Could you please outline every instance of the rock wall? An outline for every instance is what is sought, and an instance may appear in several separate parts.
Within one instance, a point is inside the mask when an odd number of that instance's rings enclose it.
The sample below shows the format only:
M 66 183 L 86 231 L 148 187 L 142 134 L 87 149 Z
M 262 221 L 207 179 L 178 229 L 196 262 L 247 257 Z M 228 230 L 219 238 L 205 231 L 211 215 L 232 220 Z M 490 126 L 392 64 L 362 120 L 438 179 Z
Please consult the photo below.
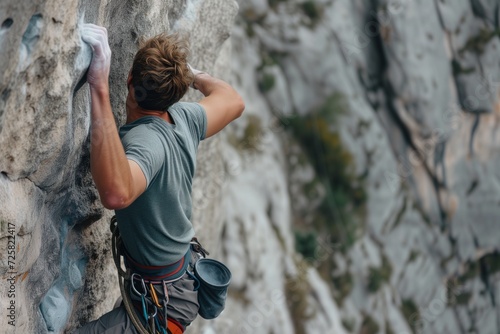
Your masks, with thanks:
M 347 333 L 496 333 L 500 331 L 498 300 L 500 289 L 498 210 L 498 121 L 500 113 L 498 97 L 499 58 L 498 1 L 412 1 L 408 0 L 264 1 L 240 1 L 240 15 L 233 35 L 235 80 L 239 84 L 247 102 L 247 127 L 236 131 L 243 142 L 236 156 L 244 172 L 234 177 L 233 199 L 244 189 L 255 197 L 243 203 L 254 212 L 267 208 L 267 217 L 285 252 L 293 257 L 293 228 L 298 240 L 317 243 L 312 247 L 296 244 L 305 256 L 306 266 L 289 264 L 269 240 L 270 230 L 264 232 L 257 214 L 239 215 L 241 208 L 233 203 L 228 218 L 238 227 L 227 227 L 227 238 L 236 240 L 240 251 L 228 253 L 229 263 L 249 263 L 243 259 L 260 256 L 267 271 L 284 266 L 287 280 L 318 272 L 330 290 L 332 309 Z M 286 298 L 295 332 L 340 333 L 333 325 L 321 328 L 321 299 L 313 289 L 317 282 L 310 280 L 291 291 L 317 301 L 306 306 Z M 260 288 L 255 282 L 244 289 L 247 319 L 258 332 L 273 333 L 276 316 L 252 317 L 252 312 L 266 315 L 255 296 L 272 296 L 269 289 L 256 293 Z M 281 183 L 282 175 L 267 164 L 267 159 L 278 161 L 289 178 Z M 252 138 L 252 114 L 261 121 L 258 139 Z M 267 235 L 266 241 L 254 241 L 255 233 Z M 275 129 L 273 119 L 282 125 Z M 228 249 L 236 244 L 227 240 Z
M 215 63 L 228 58 L 230 49 L 222 47 L 229 36 L 238 5 L 231 1 L 57 1 L 24 1 L 1 1 L 0 6 L 0 172 L 0 204 L 0 276 L 1 310 L 0 327 L 8 332 L 25 333 L 69 332 L 76 326 L 96 318 L 111 309 L 119 294 L 109 248 L 109 219 L 112 214 L 101 206 L 89 172 L 89 92 L 84 82 L 85 72 L 91 60 L 91 49 L 81 40 L 80 31 L 83 22 L 91 22 L 108 27 L 110 44 L 113 54 L 110 80 L 112 105 L 118 124 L 123 124 L 126 77 L 141 36 L 147 37 L 163 31 L 179 31 L 187 35 L 192 45 L 191 62 L 199 68 L 216 72 Z M 206 142 L 199 166 L 199 188 L 211 183 L 207 176 L 217 167 L 218 141 Z M 200 229 L 217 231 L 217 219 L 220 208 L 215 204 L 217 197 L 208 199 L 201 213 L 207 220 L 207 225 Z M 190 94 L 187 99 L 199 98 Z
M 229 0 L 117 1 L 5 0 L 0 5 L 0 309 L 0 327 L 11 333 L 64 333 L 109 311 L 119 294 L 109 248 L 108 220 L 112 214 L 101 206 L 89 172 L 89 94 L 83 78 L 92 53 L 81 40 L 79 29 L 84 21 L 108 27 L 112 52 L 111 101 L 118 125 L 124 123 L 125 80 L 140 37 L 164 31 L 182 31 L 191 39 L 191 64 L 232 82 L 243 95 L 247 108 L 243 117 L 200 148 L 194 191 L 195 225 L 203 244 L 232 269 L 233 278 L 226 310 L 216 321 L 196 320 L 187 333 L 482 333 L 500 333 L 500 262 L 496 214 L 500 203 L 497 166 L 498 147 L 499 1 L 467 0 L 446 1 L 418 0 L 251 0 L 237 3 Z M 192 91 L 185 99 L 201 98 Z

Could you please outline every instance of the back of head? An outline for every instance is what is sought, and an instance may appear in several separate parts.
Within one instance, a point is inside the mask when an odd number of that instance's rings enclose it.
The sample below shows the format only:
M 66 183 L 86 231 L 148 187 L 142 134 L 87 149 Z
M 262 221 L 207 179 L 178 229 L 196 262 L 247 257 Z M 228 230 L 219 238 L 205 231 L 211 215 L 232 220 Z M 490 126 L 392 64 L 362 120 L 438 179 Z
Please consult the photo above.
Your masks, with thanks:
M 135 92 L 135 99 L 140 107 L 147 110 L 154 110 L 165 111 L 173 104 L 177 102 L 184 96 L 193 80 L 193 76 L 187 64 L 187 58 L 189 51 L 186 42 L 180 38 L 177 34 L 168 35 L 164 34 L 160 34 L 141 43 L 141 46 L 135 56 L 131 72 L 132 76 L 132 82 Z

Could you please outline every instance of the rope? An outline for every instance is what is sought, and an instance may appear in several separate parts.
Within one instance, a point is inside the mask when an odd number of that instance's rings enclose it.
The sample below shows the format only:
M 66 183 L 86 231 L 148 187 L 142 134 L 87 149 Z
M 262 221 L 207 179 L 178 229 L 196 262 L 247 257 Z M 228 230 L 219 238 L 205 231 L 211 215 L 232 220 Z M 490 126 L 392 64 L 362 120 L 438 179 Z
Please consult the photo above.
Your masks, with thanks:
M 117 269 L 120 291 L 126 311 L 135 327 L 140 334 L 155 334 L 148 331 L 143 325 L 133 308 L 132 302 L 127 292 L 125 291 L 124 282 L 126 280 L 130 281 L 130 271 L 128 270 L 124 271 L 121 266 L 119 249 L 122 245 L 117 226 L 117 221 L 115 216 L 112 216 L 110 228 L 112 233 L 112 250 L 114 262 Z

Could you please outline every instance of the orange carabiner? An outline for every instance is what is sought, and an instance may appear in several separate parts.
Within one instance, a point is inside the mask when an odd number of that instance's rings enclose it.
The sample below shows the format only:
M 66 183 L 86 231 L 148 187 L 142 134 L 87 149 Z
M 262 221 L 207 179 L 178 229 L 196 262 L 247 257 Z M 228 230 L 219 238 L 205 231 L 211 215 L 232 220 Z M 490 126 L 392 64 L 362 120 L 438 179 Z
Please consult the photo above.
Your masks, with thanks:
M 149 283 L 150 287 L 150 290 L 153 303 L 159 308 L 163 307 L 159 304 L 159 300 L 158 297 L 156 293 L 156 291 L 153 284 L 151 283 Z

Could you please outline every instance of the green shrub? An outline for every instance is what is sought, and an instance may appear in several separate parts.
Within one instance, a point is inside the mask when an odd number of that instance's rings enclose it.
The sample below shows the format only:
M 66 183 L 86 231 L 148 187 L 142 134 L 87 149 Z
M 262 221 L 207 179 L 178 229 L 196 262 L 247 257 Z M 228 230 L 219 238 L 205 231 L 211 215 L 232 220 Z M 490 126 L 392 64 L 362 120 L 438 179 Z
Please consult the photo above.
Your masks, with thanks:
M 263 93 L 265 93 L 269 91 L 274 87 L 275 83 L 275 78 L 273 74 L 264 72 L 266 73 L 264 73 L 262 74 L 258 83 L 259 90 Z
M 300 4 L 300 8 L 306 16 L 310 18 L 313 25 L 314 24 L 315 24 L 321 19 L 322 15 L 322 10 L 318 4 L 316 2 L 312 1 L 306 1 Z
M 352 274 L 347 270 L 344 274 L 338 275 L 333 276 L 332 278 L 334 297 L 335 301 L 341 306 L 345 298 L 351 293 L 353 286 L 353 279 Z
M 279 3 L 288 1 L 286 0 L 268 0 L 268 3 L 270 7 L 274 9 L 275 8 L 279 5 Z
M 332 126 L 336 126 L 338 115 L 347 113 L 348 109 L 343 96 L 336 93 L 327 98 L 323 104 L 306 116 L 298 115 L 285 119 L 285 124 L 302 146 L 315 170 L 317 177 L 325 187 L 326 193 L 324 200 L 317 210 L 314 226 L 319 231 L 330 234 L 332 243 L 342 245 L 342 251 L 348 248 L 355 242 L 360 226 L 356 222 L 355 217 L 363 214 L 366 200 L 366 194 L 362 180 L 355 175 L 353 157 L 344 147 L 339 134 L 332 130 Z
M 416 304 L 413 300 L 409 299 L 402 299 L 401 311 L 404 317 L 410 326 L 410 329 L 411 327 L 413 333 L 417 333 L 419 332 L 420 314 L 418 308 Z
M 459 54 L 462 54 L 466 51 L 471 51 L 477 54 L 482 54 L 487 44 L 495 37 L 500 35 L 500 29 L 493 30 L 489 30 L 483 27 L 478 34 L 468 39 L 464 47 L 460 51 L 459 49 Z
M 351 319 L 348 319 L 342 318 L 341 322 L 342 322 L 343 327 L 349 331 L 347 332 L 354 332 L 355 326 L 355 320 Z
M 246 151 L 255 152 L 259 151 L 259 147 L 263 136 L 263 131 L 261 121 L 259 117 L 251 114 L 247 116 L 247 124 L 244 131 L 242 138 L 238 138 L 234 135 L 231 135 L 228 140 L 230 144 L 240 151 Z
M 459 62 L 455 59 L 453 59 L 452 62 L 451 62 L 453 75 L 468 74 L 475 72 L 475 68 L 474 67 L 468 68 L 463 68 Z
M 486 268 L 490 274 L 496 273 L 500 271 L 500 253 L 496 252 L 494 253 L 488 254 L 484 256 L 481 260 Z
M 474 261 L 471 261 L 466 263 L 464 272 L 458 277 L 458 283 L 463 284 L 470 280 L 475 278 L 479 276 L 480 274 L 480 266 L 478 262 Z
M 305 259 L 309 261 L 316 259 L 317 243 L 317 233 L 314 231 L 309 231 L 303 232 L 299 231 L 295 231 L 295 241 L 296 251 L 304 256 Z
M 379 290 L 383 283 L 389 282 L 392 272 L 392 267 L 389 261 L 384 255 L 382 258 L 382 263 L 381 267 L 377 268 L 373 267 L 369 269 L 369 278 L 367 288 L 372 293 L 376 292 Z
M 420 252 L 415 250 L 412 250 L 409 256 L 407 263 L 410 263 L 416 260 L 419 255 L 420 257 Z
M 455 298 L 455 303 L 459 305 L 468 305 L 469 302 L 472 297 L 472 293 L 468 292 L 462 292 L 458 294 L 457 294 Z
M 266 50 L 261 50 L 260 55 L 261 63 L 257 66 L 256 70 L 257 72 L 261 72 L 267 67 L 276 66 L 282 63 L 283 59 L 287 57 L 288 54 L 285 52 L 270 51 Z
M 308 154 L 310 159 L 318 174 L 318 176 L 327 178 L 334 187 L 344 189 L 345 193 L 349 193 L 349 197 L 357 202 L 364 202 L 364 195 L 362 191 L 358 195 L 359 186 L 355 185 L 355 177 L 353 173 L 353 159 L 350 153 L 344 148 L 339 135 L 330 128 L 336 123 L 337 115 L 347 113 L 347 108 L 344 102 L 343 96 L 339 94 L 334 94 L 328 97 L 324 103 L 310 114 L 305 116 L 296 116 L 288 118 L 287 123 Z

